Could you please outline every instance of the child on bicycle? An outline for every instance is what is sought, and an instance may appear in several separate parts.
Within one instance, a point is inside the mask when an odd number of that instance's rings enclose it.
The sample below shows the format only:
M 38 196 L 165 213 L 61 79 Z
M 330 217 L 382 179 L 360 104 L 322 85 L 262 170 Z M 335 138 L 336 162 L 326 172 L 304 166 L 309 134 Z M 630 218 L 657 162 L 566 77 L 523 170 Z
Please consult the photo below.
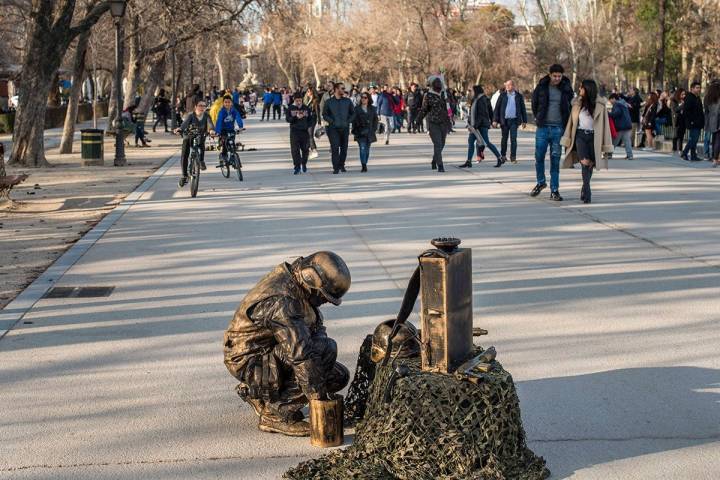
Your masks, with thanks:
M 219 159 L 219 165 L 223 166 L 227 159 L 226 137 L 228 133 L 234 133 L 235 125 L 236 123 L 241 130 L 244 126 L 241 114 L 233 105 L 232 96 L 226 95 L 223 99 L 223 107 L 218 114 L 216 122 L 217 127 L 217 131 L 220 136 L 221 153 Z
M 210 116 L 206 110 L 207 105 L 204 100 L 200 100 L 196 103 L 194 111 L 187 115 L 180 127 L 175 129 L 173 133 L 183 132 L 183 139 L 181 159 L 182 175 L 178 183 L 179 187 L 183 187 L 187 183 L 188 175 L 188 160 L 190 152 L 192 138 L 185 133 L 188 129 L 192 128 L 197 129 L 201 136 L 200 143 L 200 166 L 201 170 L 205 170 L 206 166 L 204 162 L 205 138 L 208 133 L 215 134 L 215 127 Z

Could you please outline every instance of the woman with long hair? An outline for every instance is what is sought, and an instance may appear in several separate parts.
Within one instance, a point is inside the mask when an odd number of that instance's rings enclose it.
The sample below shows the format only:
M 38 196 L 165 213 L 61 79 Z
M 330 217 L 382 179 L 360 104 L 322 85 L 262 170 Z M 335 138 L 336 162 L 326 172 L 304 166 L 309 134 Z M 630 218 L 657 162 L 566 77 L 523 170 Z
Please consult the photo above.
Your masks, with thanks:
M 643 113 L 642 122 L 645 135 L 645 151 L 653 151 L 653 143 L 656 117 L 658 112 L 658 95 L 654 92 L 650 92 L 647 97 Z
M 575 163 L 581 163 L 583 184 L 580 199 L 585 203 L 591 203 L 591 193 L 590 182 L 594 168 L 607 168 L 607 160 L 603 154 L 612 152 L 613 148 L 606 99 L 598 95 L 598 87 L 595 81 L 587 79 L 582 81 L 578 97 L 573 100 L 570 116 L 561 143 L 568 148 L 563 166 L 571 169 Z
M 683 104 L 685 96 L 685 91 L 683 88 L 679 88 L 674 91 L 669 103 L 672 115 L 672 125 L 674 130 L 673 141 L 673 152 L 682 151 L 683 148 L 682 143 L 686 130 L 683 109 Z
M 312 85 L 308 85 L 303 101 L 304 104 L 310 108 L 311 112 L 310 123 L 309 121 L 310 127 L 308 128 L 309 136 L 310 151 L 308 157 L 310 160 L 318 157 L 317 147 L 314 134 L 316 127 L 321 118 L 319 103 L 319 96 L 316 89 Z
M 718 167 L 720 164 L 720 81 L 717 80 L 710 84 L 707 90 L 704 101 L 705 107 L 705 131 L 710 133 L 711 137 L 711 154 L 710 158 L 713 162 L 713 167 Z

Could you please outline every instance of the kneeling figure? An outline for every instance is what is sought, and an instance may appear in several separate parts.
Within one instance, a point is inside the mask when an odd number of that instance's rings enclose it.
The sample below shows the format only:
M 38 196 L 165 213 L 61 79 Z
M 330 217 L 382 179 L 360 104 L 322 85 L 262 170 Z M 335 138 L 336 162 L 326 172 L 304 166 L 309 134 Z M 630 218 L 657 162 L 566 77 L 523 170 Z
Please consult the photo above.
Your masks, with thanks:
M 307 436 L 311 432 L 301 410 L 310 399 L 323 398 L 344 388 L 349 381 L 349 373 L 346 367 L 336 361 L 337 347 L 335 341 L 327 336 L 318 307 L 328 302 L 339 306 L 342 297 L 350 287 L 351 277 L 345 262 L 333 252 L 318 252 L 306 257 L 301 257 L 290 264 L 285 262 L 279 265 L 262 279 L 245 297 L 236 311 L 224 336 L 224 362 L 231 374 L 240 382 L 237 388 L 238 395 L 251 405 L 259 417 L 259 429 L 268 432 L 275 432 L 293 436 Z

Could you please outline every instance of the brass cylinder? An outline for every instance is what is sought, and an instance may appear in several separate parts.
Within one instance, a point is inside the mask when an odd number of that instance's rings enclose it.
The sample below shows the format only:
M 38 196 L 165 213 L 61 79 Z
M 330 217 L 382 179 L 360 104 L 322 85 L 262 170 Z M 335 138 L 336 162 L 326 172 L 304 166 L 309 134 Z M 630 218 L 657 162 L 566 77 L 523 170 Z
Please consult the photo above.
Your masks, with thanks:
M 343 419 L 343 395 L 334 395 L 332 399 L 327 400 L 311 399 L 309 407 L 310 415 L 311 437 L 311 445 L 324 448 L 340 446 L 344 442 Z

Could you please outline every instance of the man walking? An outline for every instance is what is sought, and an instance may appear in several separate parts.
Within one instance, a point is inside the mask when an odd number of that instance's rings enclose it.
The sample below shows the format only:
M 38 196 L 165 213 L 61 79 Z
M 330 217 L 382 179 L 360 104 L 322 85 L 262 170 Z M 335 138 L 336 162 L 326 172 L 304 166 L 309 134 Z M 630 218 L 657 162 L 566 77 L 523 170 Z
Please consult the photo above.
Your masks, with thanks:
M 392 96 L 388 88 L 388 85 L 383 85 L 382 90 L 378 95 L 376 108 L 381 122 L 384 126 L 385 145 L 388 145 L 390 136 L 394 123 L 393 101 Z
M 422 95 L 418 90 L 418 86 L 416 83 L 412 83 L 408 92 L 405 97 L 405 101 L 408 118 L 408 133 L 417 133 L 419 127 L 417 124 L 417 116 L 422 103 Z
M 331 147 L 331 156 L 334 175 L 340 172 L 346 172 L 345 163 L 347 155 L 349 132 L 349 127 L 354 118 L 354 109 L 351 100 L 345 96 L 345 88 L 343 83 L 336 83 L 333 87 L 333 96 L 324 103 L 322 114 L 323 119 L 327 124 L 326 130 Z
M 516 91 L 513 80 L 507 80 L 504 85 L 505 89 L 500 93 L 494 112 L 494 127 L 500 126 L 502 131 L 501 144 L 501 156 L 495 166 L 497 168 L 501 167 L 507 160 L 507 149 L 508 137 L 510 138 L 511 150 L 510 160 L 513 164 L 517 164 L 517 135 L 518 125 L 524 129 L 527 123 L 527 115 L 524 98 L 520 92 Z
M 290 123 L 290 145 L 294 168 L 294 175 L 298 175 L 302 171 L 303 173 L 307 172 L 307 164 L 309 152 L 309 128 L 315 120 L 309 107 L 303 104 L 303 97 L 301 93 L 296 93 L 292 104 L 288 107 L 286 117 L 288 123 Z
M 641 113 L 643 101 L 642 97 L 641 97 L 637 88 L 634 87 L 630 89 L 629 94 L 626 99 L 631 117 L 632 127 L 631 135 L 632 141 L 632 146 L 637 147 L 639 143 L 635 141 L 637 132 L 643 132 L 640 125 L 641 119 Z
M 616 93 L 612 93 L 609 97 L 609 100 L 612 105 L 612 109 L 609 113 L 609 117 L 613 120 L 617 134 L 613 141 L 613 146 L 616 147 L 622 142 L 626 151 L 626 160 L 633 160 L 632 140 L 632 124 L 630 111 L 627 103 Z
M 700 131 L 704 126 L 705 120 L 702 102 L 700 98 L 701 86 L 700 82 L 695 81 L 691 84 L 690 91 L 687 93 L 684 104 L 684 111 L 685 121 L 689 134 L 688 141 L 682 153 L 681 158 L 687 161 L 699 161 L 700 159 L 697 155 L 697 145 L 700 135 Z M 688 152 L 690 156 L 688 159 Z
M 272 93 L 273 116 L 273 120 L 281 119 L 282 94 L 275 86 Z
M 270 120 L 270 116 L 272 105 L 273 97 L 272 90 L 268 87 L 267 87 L 262 97 L 263 101 L 263 107 L 261 119 L 260 121 L 264 121 L 267 117 L 268 122 Z
M 534 197 L 547 187 L 545 171 L 545 158 L 549 147 L 550 151 L 551 200 L 562 201 L 559 191 L 559 171 L 561 151 L 560 142 L 569 118 L 572 100 L 574 95 L 570 79 L 565 76 L 563 66 L 554 63 L 549 70 L 549 74 L 541 79 L 533 92 L 532 101 L 532 110 L 535 117 L 537 127 L 535 144 L 536 178 L 537 182 L 530 195 Z
M 447 102 L 444 96 L 442 78 L 434 74 L 428 79 L 432 89 L 424 96 L 422 105 L 419 112 L 418 122 L 422 122 L 427 117 L 429 135 L 433 144 L 433 156 L 431 164 L 431 168 L 441 173 L 445 172 L 442 155 L 448 133 L 452 127 L 448 112 Z

